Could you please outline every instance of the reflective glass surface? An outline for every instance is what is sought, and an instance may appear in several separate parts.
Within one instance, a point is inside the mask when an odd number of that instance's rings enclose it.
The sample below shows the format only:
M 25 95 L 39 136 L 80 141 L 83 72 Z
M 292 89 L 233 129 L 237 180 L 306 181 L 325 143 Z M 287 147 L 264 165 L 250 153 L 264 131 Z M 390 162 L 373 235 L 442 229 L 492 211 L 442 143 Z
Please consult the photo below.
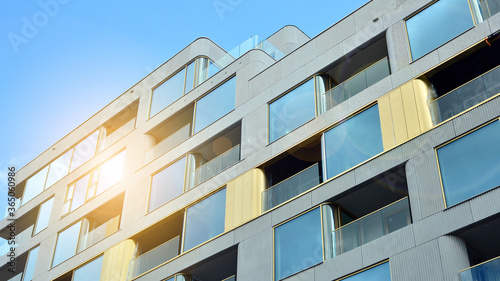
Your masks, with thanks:
M 22 204 L 24 204 L 32 199 L 39 194 L 44 190 L 45 183 L 49 167 L 50 166 L 47 166 L 41 170 L 33 176 L 27 180 L 27 182 L 23 193 L 22 200 Z
M 97 195 L 101 193 L 120 181 L 122 177 L 123 167 L 125 155 L 125 151 L 123 151 L 103 164 L 100 169 L 98 183 L 97 187 L 96 194 Z
M 443 187 L 447 206 L 452 206 L 470 198 L 500 185 L 500 146 L 498 142 L 500 139 L 500 122 L 495 121 L 438 149 L 437 152 Z
M 152 180 L 149 207 L 148 211 L 150 212 L 155 209 L 168 202 L 183 193 L 184 187 L 184 180 L 185 172 L 186 158 L 184 157 L 153 176 Z
M 24 277 L 23 280 L 26 281 L 31 281 L 33 277 L 35 267 L 39 250 L 39 247 L 36 247 L 29 252 L 29 254 L 26 266 L 24 273 Z
M 186 216 L 186 221 L 184 237 L 184 244 L 183 251 L 186 251 L 220 234 L 224 232 L 225 222 L 226 190 L 224 189 L 193 206 L 187 209 Z
M 315 209 L 279 226 L 274 229 L 274 248 L 275 280 L 280 280 L 323 261 L 321 218 L 320 208 Z
M 301 85 L 280 98 L 269 105 L 269 141 L 272 142 L 281 137 L 287 134 L 315 117 L 314 80 L 310 78 L 310 80 Z
M 55 251 L 52 263 L 52 267 L 57 265 L 74 255 L 76 251 L 80 230 L 81 224 L 81 220 L 70 227 L 63 231 L 59 233 L 57 240 Z
M 68 174 L 71 161 L 71 158 L 73 153 L 73 149 L 71 149 L 65 153 L 55 160 L 50 164 L 49 170 L 46 183 L 45 188 L 48 188 Z
M 88 174 L 76 182 L 74 188 L 74 192 L 72 198 L 71 208 L 70 211 L 72 211 L 81 206 L 85 203 L 86 196 L 88 184 L 89 184 L 90 174 Z
M 231 111 L 235 108 L 236 77 L 233 77 L 196 102 L 194 133 L 198 132 L 215 121 Z
M 378 104 L 371 107 L 324 133 L 324 145 L 326 161 L 326 179 L 330 178 L 339 174 L 370 158 L 383 151 L 383 146 L 381 132 L 380 119 L 378 109 Z
M 70 172 L 77 168 L 89 160 L 94 156 L 96 152 L 97 142 L 99 134 L 99 131 L 97 131 L 79 143 L 75 146 L 73 156 L 71 162 Z
M 185 75 L 186 71 L 184 67 L 183 69 L 170 78 L 164 82 L 159 86 L 153 90 L 150 113 L 150 117 L 152 117 L 182 96 L 184 92 Z
M 36 224 L 35 233 L 36 234 L 47 227 L 48 225 L 54 199 L 54 197 L 52 197 L 52 198 L 41 204 Z
M 460 281 L 500 281 L 500 258 L 497 258 L 475 266 L 468 269 L 464 271 L 460 272 Z
M 74 274 L 73 281 L 89 281 L 100 280 L 101 272 L 103 261 L 103 256 L 100 256 L 100 257 L 81 267 L 75 270 Z
M 390 262 L 386 262 L 381 264 L 361 272 L 347 278 L 341 280 L 346 281 L 367 281 L 365 280 L 374 281 L 390 281 L 391 279 L 389 263 Z
M 468 29 L 474 26 L 474 24 L 468 0 L 439 0 L 416 15 L 407 20 L 406 24 L 412 59 L 415 60 L 431 51 L 462 33 Z

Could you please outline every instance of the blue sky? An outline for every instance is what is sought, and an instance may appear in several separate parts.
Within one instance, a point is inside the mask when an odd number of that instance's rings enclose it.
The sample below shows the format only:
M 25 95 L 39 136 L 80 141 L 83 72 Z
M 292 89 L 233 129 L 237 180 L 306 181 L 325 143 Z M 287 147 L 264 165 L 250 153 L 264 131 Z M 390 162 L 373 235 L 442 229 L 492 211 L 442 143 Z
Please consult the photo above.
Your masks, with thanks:
M 0 3 L 0 14 L 2 21 L 0 28 L 0 95 L 2 99 L 0 110 L 0 211 L 2 217 L 6 199 L 6 174 L 8 166 L 15 166 L 20 169 L 141 79 L 197 38 L 203 36 L 210 38 L 224 49 L 229 50 L 253 35 L 269 36 L 286 25 L 295 25 L 306 33 L 309 37 L 313 37 L 365 3 L 368 0 L 348 0 L 274 1 L 252 0 L 156 0 L 140 1 L 48 0 L 32 1 L 4 0 Z

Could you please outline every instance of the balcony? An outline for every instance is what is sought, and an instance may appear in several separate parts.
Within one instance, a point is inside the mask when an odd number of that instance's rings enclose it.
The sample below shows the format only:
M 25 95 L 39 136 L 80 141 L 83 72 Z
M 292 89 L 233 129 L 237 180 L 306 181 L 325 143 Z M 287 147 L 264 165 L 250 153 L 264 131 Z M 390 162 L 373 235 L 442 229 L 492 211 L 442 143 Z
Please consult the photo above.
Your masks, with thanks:
M 217 174 L 238 162 L 240 159 L 240 145 L 238 144 L 220 155 L 212 159 L 194 170 L 190 173 L 189 190 Z
M 77 252 L 79 252 L 95 244 L 119 230 L 120 215 L 119 215 L 94 228 L 80 238 L 80 247 Z
M 146 153 L 146 163 L 148 163 L 162 154 L 170 150 L 190 137 L 191 124 L 189 123 L 179 129 L 161 141 L 152 148 Z
M 377 82 L 390 75 L 390 71 L 388 58 L 386 57 L 371 65 L 355 75 L 323 94 L 324 103 L 326 107 L 325 111 L 329 110 L 359 93 Z
M 23 273 L 22 272 L 13 277 L 7 280 L 8 281 L 21 281 L 23 276 Z
M 320 177 L 319 162 L 302 171 L 272 186 L 266 190 L 262 194 L 262 211 L 264 212 L 286 201 L 291 199 L 296 196 L 320 184 Z
M 179 254 L 180 236 L 177 236 L 172 239 L 160 245 L 132 260 L 130 263 L 128 274 L 128 281 L 162 264 L 175 257 Z
M 344 225 L 332 232 L 332 236 L 334 256 L 342 254 L 353 249 L 390 233 L 411 224 L 411 220 L 408 197 L 405 197 L 365 216 Z
M 500 257 L 498 257 L 493 259 L 477 265 L 465 270 L 461 271 L 459 274 L 461 281 L 500 281 Z
M 284 57 L 284 54 L 272 44 L 259 35 L 254 35 L 228 52 L 228 53 L 216 61 L 215 60 L 215 64 L 221 69 L 225 67 L 242 55 L 249 51 L 253 49 L 258 49 L 262 50 L 272 57 L 273 59 L 278 60 Z
M 494 96 L 500 93 L 500 66 L 497 67 L 476 78 L 453 90 L 441 96 L 430 103 L 430 108 L 433 115 L 433 120 L 434 124 L 440 123 Z

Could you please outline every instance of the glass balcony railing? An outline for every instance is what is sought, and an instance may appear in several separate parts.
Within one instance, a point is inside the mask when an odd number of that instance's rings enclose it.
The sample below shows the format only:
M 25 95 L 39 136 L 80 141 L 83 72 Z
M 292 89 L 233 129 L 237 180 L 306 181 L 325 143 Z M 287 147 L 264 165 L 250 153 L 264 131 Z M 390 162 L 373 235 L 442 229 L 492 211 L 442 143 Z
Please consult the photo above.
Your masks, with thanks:
M 231 50 L 225 55 L 214 63 L 217 65 L 221 69 L 225 67 L 242 55 L 247 52 L 253 49 L 260 49 L 264 51 L 276 60 L 278 60 L 284 57 L 283 53 L 273 45 L 262 37 L 258 35 L 254 35 L 236 47 Z
M 493 15 L 499 12 L 500 12 L 500 0 L 476 0 L 470 2 L 473 15 L 476 22 L 481 22 L 489 18 Z
M 384 207 L 376 211 L 356 220 L 342 226 L 332 232 L 332 236 L 334 255 L 335 256 L 339 255 L 390 233 L 411 224 L 411 221 L 408 197 L 402 199 Z
M 285 180 L 284 180 L 262 192 L 262 211 L 264 212 L 314 187 L 320 184 L 320 177 L 319 164 L 317 163 L 315 164 Z
M 462 271 L 459 274 L 461 281 L 500 281 L 500 257 L 498 257 L 470 268 Z
M 494 96 L 500 92 L 500 65 L 492 70 L 470 81 L 456 89 L 441 96 L 430 103 L 430 108 L 433 115 L 433 121 L 435 125 L 454 116 L 463 111 Z
M 329 110 L 332 108 L 345 101 L 384 78 L 390 75 L 390 69 L 387 56 L 381 60 L 373 64 L 357 74 L 326 92 L 323 95 L 325 107 L 325 111 Z
M 78 252 L 90 247 L 100 241 L 119 230 L 120 214 L 90 231 L 80 239 L 81 242 Z
M 240 146 L 239 144 L 199 167 L 191 172 L 189 185 L 189 189 L 190 189 L 212 177 L 217 174 L 236 163 L 240 160 Z
M 236 276 L 234 276 L 236 275 L 232 276 L 228 278 L 221 280 L 224 281 L 236 281 Z
M 151 149 L 146 153 L 146 163 L 148 163 L 157 157 L 166 152 L 170 150 L 190 137 L 191 124 L 189 123 L 184 126 L 167 137 L 157 144 Z
M 179 253 L 180 236 L 176 236 L 176 237 L 168 241 L 145 253 L 134 259 L 130 263 L 128 273 L 128 280 L 132 279 L 160 265 L 177 256 Z

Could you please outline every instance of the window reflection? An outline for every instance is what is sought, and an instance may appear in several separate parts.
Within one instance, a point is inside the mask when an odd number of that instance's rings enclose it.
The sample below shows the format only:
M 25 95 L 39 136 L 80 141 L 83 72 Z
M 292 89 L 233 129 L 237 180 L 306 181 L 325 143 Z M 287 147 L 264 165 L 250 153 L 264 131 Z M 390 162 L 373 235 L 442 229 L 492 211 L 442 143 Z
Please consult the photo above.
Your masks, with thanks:
M 48 171 L 49 166 L 47 166 L 41 170 L 33 176 L 27 180 L 22 199 L 22 203 L 24 204 L 32 199 L 44 190 L 45 183 Z
M 495 121 L 444 146 L 436 150 L 438 159 L 444 193 L 447 206 L 452 206 L 500 185 L 500 147 L 497 142 L 500 138 L 500 122 Z
M 29 281 L 33 279 L 33 276 L 36 263 L 38 255 L 39 249 L 39 247 L 36 247 L 29 252 L 28 258 L 24 273 L 24 277 L 23 280 Z
M 326 163 L 325 173 L 327 179 L 337 175 L 351 168 L 383 151 L 382 137 L 381 132 L 380 119 L 378 109 L 378 105 L 375 105 L 362 112 L 324 133 L 324 147 Z
M 48 188 L 68 174 L 71 161 L 72 153 L 73 153 L 73 149 L 71 149 L 51 163 L 50 166 L 46 182 L 45 188 Z
M 41 204 L 36 224 L 35 233 L 36 234 L 47 227 L 49 222 L 51 212 L 54 199 L 54 197 L 52 197 L 52 198 L 45 202 Z
M 196 104 L 195 119 L 194 132 L 195 134 L 231 111 L 235 108 L 236 77 L 235 76 L 206 95 L 197 101 Z
M 225 222 L 226 188 L 191 207 L 186 210 L 186 218 L 183 251 L 186 251 L 220 234 L 224 232 Z
M 161 171 L 153 176 L 152 180 L 149 207 L 148 211 L 150 212 L 173 199 L 183 193 L 184 187 L 184 179 L 186 162 L 186 158 L 184 157 Z
M 321 224 L 320 208 L 315 209 L 279 226 L 274 229 L 274 235 L 275 243 L 274 248 L 275 258 L 275 280 L 280 280 L 323 261 L 322 229 Z
M 363 281 L 367 280 L 374 281 L 389 281 L 391 280 L 391 276 L 390 271 L 389 262 L 385 262 L 383 263 L 365 270 L 361 272 L 346 278 L 341 279 L 339 280 L 348 281 Z
M 75 270 L 74 274 L 73 281 L 79 281 L 96 280 L 100 280 L 102 266 L 103 264 L 103 256 L 100 256 L 100 257 Z
M 152 99 L 150 116 L 154 116 L 163 109 L 181 97 L 184 93 L 185 73 L 187 72 L 183 69 L 164 82 L 159 86 L 153 90 L 153 94 Z
M 65 230 L 59 233 L 57 240 L 55 251 L 52 263 L 52 267 L 53 267 L 73 256 L 76 252 L 78 241 L 81 225 L 81 220 L 71 226 Z
M 291 131 L 297 128 L 306 122 L 314 118 L 315 116 L 314 84 L 315 80 L 311 79 L 270 104 L 269 107 L 269 141 L 272 142 L 281 137 L 287 134 Z
M 468 29 L 474 26 L 474 23 L 469 5 L 468 0 L 439 0 L 416 15 L 407 20 L 406 24 L 412 59 L 415 60 L 419 58 L 462 33 Z

